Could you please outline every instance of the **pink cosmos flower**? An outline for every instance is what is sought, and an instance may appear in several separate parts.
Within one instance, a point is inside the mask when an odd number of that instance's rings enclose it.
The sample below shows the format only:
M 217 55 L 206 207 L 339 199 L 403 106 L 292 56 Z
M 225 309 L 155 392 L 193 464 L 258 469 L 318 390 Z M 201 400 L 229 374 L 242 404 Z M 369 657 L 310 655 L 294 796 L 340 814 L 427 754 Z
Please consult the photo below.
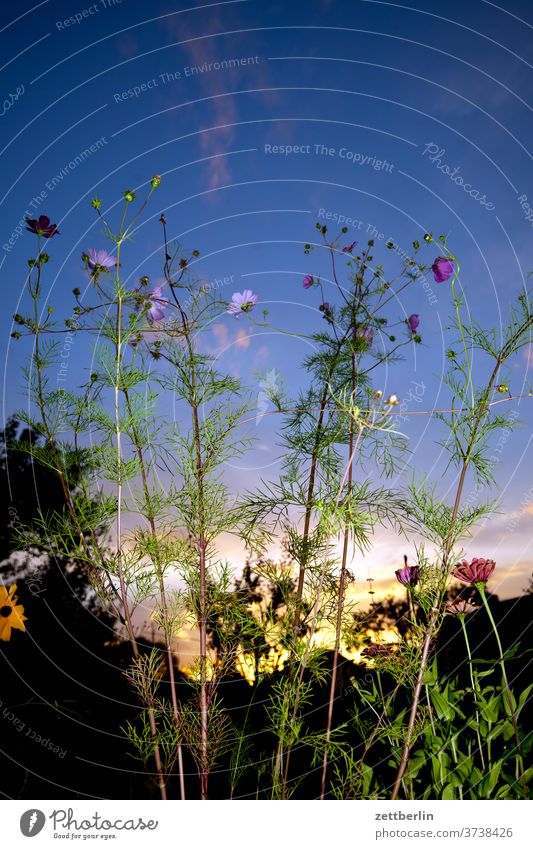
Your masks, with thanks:
M 412 587 L 416 586 L 420 579 L 420 571 L 419 566 L 406 566 L 395 571 L 396 578 L 402 585 Z
M 161 296 L 163 285 L 163 283 L 146 295 L 149 302 L 149 306 L 146 312 L 147 319 L 150 323 L 162 320 L 169 305 L 169 301 Z
M 374 336 L 374 332 L 372 328 L 368 327 L 358 327 L 352 334 L 354 339 L 358 338 L 362 339 L 366 342 L 368 346 L 372 346 Z
M 117 264 L 117 258 L 107 253 L 105 249 L 97 250 L 93 248 L 89 248 L 88 255 L 86 255 L 86 260 L 90 269 L 91 269 L 93 273 L 107 272 Z
M 249 289 L 245 289 L 242 293 L 234 292 L 232 296 L 232 300 L 228 306 L 227 313 L 234 316 L 237 320 L 241 317 L 242 313 L 249 313 L 257 303 L 259 299 L 259 295 L 254 293 Z
M 411 333 L 415 333 L 418 327 L 420 322 L 420 318 L 418 314 L 411 314 L 407 320 L 407 323 L 411 332 Z
M 308 289 L 312 287 L 314 282 L 314 278 L 310 275 L 306 275 L 304 278 L 303 283 L 303 287 L 304 289 Z
M 469 563 L 465 560 L 458 564 L 452 572 L 453 576 L 464 583 L 469 584 L 486 583 L 495 568 L 495 561 L 483 558 L 475 558 Z
M 445 257 L 437 257 L 431 267 L 433 272 L 435 281 L 438 283 L 446 282 L 452 275 L 454 271 L 453 261 Z
M 475 612 L 479 607 L 466 599 L 458 598 L 447 604 L 445 608 L 446 613 L 457 617 L 466 615 Z

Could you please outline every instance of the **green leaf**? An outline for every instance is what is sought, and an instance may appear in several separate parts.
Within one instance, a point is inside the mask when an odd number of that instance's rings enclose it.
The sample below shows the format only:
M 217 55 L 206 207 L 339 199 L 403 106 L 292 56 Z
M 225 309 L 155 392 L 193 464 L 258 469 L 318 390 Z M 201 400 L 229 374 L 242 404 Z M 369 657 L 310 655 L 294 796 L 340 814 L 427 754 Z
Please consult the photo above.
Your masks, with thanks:
M 445 719 L 449 721 L 453 720 L 455 713 L 454 709 L 443 695 L 437 690 L 431 690 L 430 695 L 431 701 L 435 709 L 439 719 Z
M 450 783 L 444 787 L 441 797 L 444 800 L 455 800 L 456 798 L 455 790 L 452 784 Z

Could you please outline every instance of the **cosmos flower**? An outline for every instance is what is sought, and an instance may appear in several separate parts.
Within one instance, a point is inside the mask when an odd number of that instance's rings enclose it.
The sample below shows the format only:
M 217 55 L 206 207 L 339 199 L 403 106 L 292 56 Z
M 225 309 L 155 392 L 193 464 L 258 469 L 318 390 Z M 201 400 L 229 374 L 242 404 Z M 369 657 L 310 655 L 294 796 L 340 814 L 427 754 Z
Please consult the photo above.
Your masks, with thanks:
M 149 305 L 146 314 L 147 318 L 149 322 L 159 321 L 163 319 L 165 314 L 165 311 L 169 305 L 169 301 L 161 296 L 163 286 L 162 284 L 147 294 L 147 300 Z
M 368 346 L 372 346 L 374 336 L 374 332 L 372 328 L 368 327 L 359 327 L 354 330 L 352 334 L 354 339 L 358 338 L 364 340 Z
M 12 629 L 17 629 L 22 631 L 26 630 L 23 623 L 27 619 L 24 615 L 24 609 L 22 605 L 17 604 L 17 597 L 15 594 L 17 588 L 17 584 L 12 584 L 8 591 L 4 586 L 0 586 L 0 640 L 5 641 L 9 641 L 11 637 L 11 633 Z
M 404 566 L 404 567 L 395 571 L 396 578 L 402 585 L 412 587 L 417 585 L 420 579 L 420 571 L 419 566 Z
M 59 234 L 56 224 L 51 224 L 48 216 L 42 215 L 37 219 L 26 218 L 27 230 L 39 236 L 43 236 L 47 239 Z
M 447 614 L 457 617 L 466 615 L 475 612 L 479 606 L 466 599 L 458 598 L 446 605 L 445 610 Z
M 355 241 L 348 245 L 342 248 L 342 252 L 347 253 L 351 253 L 356 245 L 357 245 L 357 241 Z
M 236 292 L 233 293 L 231 301 L 228 306 L 227 313 L 234 316 L 237 320 L 241 317 L 242 313 L 249 313 L 257 303 L 259 299 L 259 295 L 254 293 L 249 289 L 245 289 L 242 293 Z
M 453 261 L 445 257 L 437 257 L 431 267 L 433 272 L 435 281 L 438 283 L 446 282 L 454 272 Z
M 314 278 L 310 275 L 306 275 L 304 278 L 303 283 L 303 287 L 304 289 L 308 289 L 312 287 L 314 283 Z
M 469 584 L 486 583 L 495 568 L 495 561 L 483 558 L 475 558 L 469 563 L 465 560 L 458 564 L 452 572 L 453 576 L 464 583 Z
M 418 314 L 411 314 L 407 320 L 407 323 L 411 332 L 411 333 L 415 333 L 418 327 L 420 322 L 420 318 Z
M 117 258 L 107 253 L 105 249 L 97 250 L 93 248 L 89 248 L 88 254 L 85 255 L 87 263 L 93 274 L 98 274 L 103 272 L 107 272 L 117 264 Z

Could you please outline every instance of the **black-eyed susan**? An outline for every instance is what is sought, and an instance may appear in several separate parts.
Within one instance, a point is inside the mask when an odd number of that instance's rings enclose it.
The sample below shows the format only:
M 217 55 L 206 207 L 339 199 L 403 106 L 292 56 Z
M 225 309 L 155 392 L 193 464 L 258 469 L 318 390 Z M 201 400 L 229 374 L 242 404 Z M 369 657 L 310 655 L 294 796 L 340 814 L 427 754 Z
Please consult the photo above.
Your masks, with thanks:
M 4 586 L 0 586 L 0 640 L 5 641 L 9 641 L 11 637 L 11 630 L 14 628 L 25 632 L 24 622 L 26 619 L 23 606 L 17 603 L 18 600 L 16 594 L 17 584 L 12 584 L 8 591 Z

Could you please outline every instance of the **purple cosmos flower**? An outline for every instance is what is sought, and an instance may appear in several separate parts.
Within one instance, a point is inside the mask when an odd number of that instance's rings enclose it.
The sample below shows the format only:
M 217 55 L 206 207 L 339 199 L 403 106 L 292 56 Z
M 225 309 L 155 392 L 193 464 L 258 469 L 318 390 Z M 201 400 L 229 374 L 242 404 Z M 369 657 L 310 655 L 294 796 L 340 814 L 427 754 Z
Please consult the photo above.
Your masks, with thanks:
M 147 318 L 150 323 L 162 320 L 165 314 L 165 311 L 169 305 L 169 301 L 161 296 L 163 286 L 162 284 L 147 294 L 147 298 L 149 305 L 146 314 Z
M 56 224 L 51 224 L 48 216 L 42 215 L 37 219 L 32 219 L 26 218 L 27 230 L 39 236 L 43 236 L 47 239 L 59 234 Z
M 475 558 L 469 563 L 465 560 L 458 564 L 452 572 L 453 576 L 464 583 L 469 584 L 486 583 L 495 568 L 495 561 L 483 558 Z
M 446 613 L 457 617 L 466 615 L 474 612 L 478 609 L 478 605 L 473 604 L 472 602 L 466 599 L 458 598 L 446 605 L 445 609 Z
M 363 339 L 369 347 L 373 344 L 374 332 L 372 328 L 368 327 L 359 327 L 352 331 L 352 335 L 353 339 Z
M 232 315 L 237 319 L 241 318 L 242 313 L 249 313 L 257 303 L 259 299 L 259 295 L 254 293 L 249 289 L 245 289 L 242 293 L 234 292 L 230 303 L 227 310 L 228 314 Z
M 107 253 L 105 249 L 97 250 L 93 248 L 89 248 L 88 255 L 86 255 L 88 265 L 92 272 L 95 274 L 108 271 L 117 264 L 117 258 Z
M 303 283 L 303 287 L 304 289 L 308 289 L 312 287 L 314 283 L 314 278 L 310 275 L 308 275 L 304 277 Z
M 347 253 L 351 253 L 354 248 L 357 244 L 357 241 L 353 241 L 351 245 L 346 246 L 342 248 L 342 252 Z
M 437 257 L 431 267 L 433 272 L 435 281 L 438 283 L 446 282 L 454 272 L 453 261 L 445 257 Z
M 419 566 L 406 566 L 395 571 L 396 578 L 402 585 L 412 587 L 416 586 L 420 579 L 420 570 Z
M 330 306 L 329 302 L 324 302 L 319 306 L 319 310 L 325 312 L 329 312 L 330 308 Z
M 407 323 L 411 332 L 411 333 L 415 333 L 418 327 L 420 322 L 420 318 L 418 314 L 411 314 L 407 320 Z

